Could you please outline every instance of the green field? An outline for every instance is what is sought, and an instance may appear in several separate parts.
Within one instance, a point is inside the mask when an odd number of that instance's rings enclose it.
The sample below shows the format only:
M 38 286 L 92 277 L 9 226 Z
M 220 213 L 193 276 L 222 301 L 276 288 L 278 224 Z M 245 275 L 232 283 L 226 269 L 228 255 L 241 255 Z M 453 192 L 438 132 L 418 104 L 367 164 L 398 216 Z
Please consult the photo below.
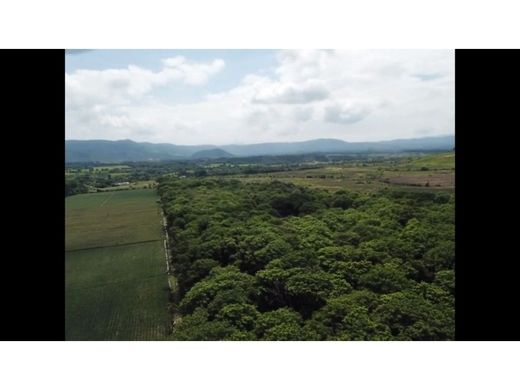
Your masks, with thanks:
M 455 155 L 453 151 L 446 153 L 436 153 L 421 157 L 408 157 L 365 164 L 353 163 L 328 164 L 312 169 L 293 170 L 267 173 L 233 175 L 229 177 L 245 182 L 268 182 L 276 180 L 314 188 L 319 188 L 333 191 L 346 190 L 365 192 L 372 192 L 387 188 L 412 190 L 416 191 L 427 190 L 444 190 L 453 191 L 455 184 Z
M 404 162 L 400 164 L 400 168 L 404 168 L 412 170 L 420 170 L 426 168 L 429 170 L 450 170 L 455 168 L 455 152 L 447 152 L 445 153 L 438 153 L 425 156 L 420 158 L 414 159 L 409 159 L 409 161 Z
M 154 190 L 135 190 L 127 191 L 76 195 L 66 198 L 66 340 L 162 340 L 168 331 L 170 316 L 168 310 L 168 289 L 160 214 L 157 202 L 157 196 Z
M 119 245 L 145 241 L 162 239 L 161 230 L 160 211 L 156 202 L 157 198 L 154 190 L 142 189 L 138 190 L 84 194 L 67 197 L 65 201 L 66 209 L 66 250 Z

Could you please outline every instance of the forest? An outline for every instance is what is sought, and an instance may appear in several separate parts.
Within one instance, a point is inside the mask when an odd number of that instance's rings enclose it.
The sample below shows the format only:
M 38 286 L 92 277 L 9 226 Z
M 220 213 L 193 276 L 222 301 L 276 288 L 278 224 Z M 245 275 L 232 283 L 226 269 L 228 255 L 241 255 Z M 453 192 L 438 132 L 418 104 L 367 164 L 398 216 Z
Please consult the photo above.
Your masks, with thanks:
M 163 176 L 158 179 L 160 201 L 166 217 L 171 253 L 171 264 L 177 285 L 172 297 L 172 309 L 178 319 L 170 337 L 174 340 L 454 340 L 454 230 L 454 193 L 447 191 L 413 191 L 391 188 L 365 192 L 306 187 L 276 180 L 262 183 L 246 182 L 227 177 L 185 177 Z

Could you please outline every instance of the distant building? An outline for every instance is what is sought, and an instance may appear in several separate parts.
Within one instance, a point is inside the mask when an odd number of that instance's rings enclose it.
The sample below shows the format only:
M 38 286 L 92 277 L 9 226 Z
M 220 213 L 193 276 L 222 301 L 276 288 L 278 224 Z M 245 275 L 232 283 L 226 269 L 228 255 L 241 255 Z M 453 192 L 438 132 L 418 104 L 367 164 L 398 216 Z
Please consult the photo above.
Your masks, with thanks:
M 131 183 L 127 182 L 119 182 L 114 184 L 117 186 L 129 185 Z

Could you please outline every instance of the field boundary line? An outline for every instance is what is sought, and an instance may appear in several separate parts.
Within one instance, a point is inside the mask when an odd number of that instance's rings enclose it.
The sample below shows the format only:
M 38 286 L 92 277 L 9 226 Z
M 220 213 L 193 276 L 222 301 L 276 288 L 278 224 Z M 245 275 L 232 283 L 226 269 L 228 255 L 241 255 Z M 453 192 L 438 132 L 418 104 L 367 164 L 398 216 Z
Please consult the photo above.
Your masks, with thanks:
M 67 291 L 71 291 L 88 289 L 99 288 L 104 287 L 110 285 L 126 283 L 135 282 L 139 282 L 145 280 L 153 279 L 155 278 L 162 277 L 165 275 L 162 273 L 154 275 L 133 279 L 125 279 L 112 282 L 103 283 L 103 284 L 89 286 L 79 287 L 66 287 Z
M 168 284 L 170 296 L 170 303 L 171 317 L 170 332 L 175 332 L 175 326 L 182 322 L 182 317 L 177 307 L 178 305 L 179 295 L 177 278 L 174 274 L 173 265 L 171 257 L 169 237 L 167 220 L 163 209 L 160 206 L 160 213 L 162 218 L 164 238 L 164 246 L 166 262 L 166 273 L 168 277 Z
M 154 239 L 152 240 L 138 241 L 129 243 L 119 244 L 109 245 L 105 246 L 101 246 L 82 248 L 65 250 L 66 253 L 69 252 L 84 251 L 82 250 L 99 249 L 105 248 L 118 247 L 127 246 L 140 244 L 154 242 L 163 241 L 163 239 Z

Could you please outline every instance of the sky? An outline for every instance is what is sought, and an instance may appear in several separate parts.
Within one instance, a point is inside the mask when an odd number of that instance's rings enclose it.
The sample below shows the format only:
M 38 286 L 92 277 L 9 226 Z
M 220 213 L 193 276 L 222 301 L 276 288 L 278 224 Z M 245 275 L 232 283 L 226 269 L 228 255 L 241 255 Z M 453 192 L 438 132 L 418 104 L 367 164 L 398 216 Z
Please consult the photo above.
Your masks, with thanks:
M 208 144 L 215 145 L 299 141 L 321 138 L 334 138 L 352 142 L 385 140 L 454 134 L 454 50 L 150 50 L 141 50 L 73 50 L 66 53 L 66 139 L 101 139 L 114 140 L 129 139 L 140 142 L 169 143 L 189 145 Z

